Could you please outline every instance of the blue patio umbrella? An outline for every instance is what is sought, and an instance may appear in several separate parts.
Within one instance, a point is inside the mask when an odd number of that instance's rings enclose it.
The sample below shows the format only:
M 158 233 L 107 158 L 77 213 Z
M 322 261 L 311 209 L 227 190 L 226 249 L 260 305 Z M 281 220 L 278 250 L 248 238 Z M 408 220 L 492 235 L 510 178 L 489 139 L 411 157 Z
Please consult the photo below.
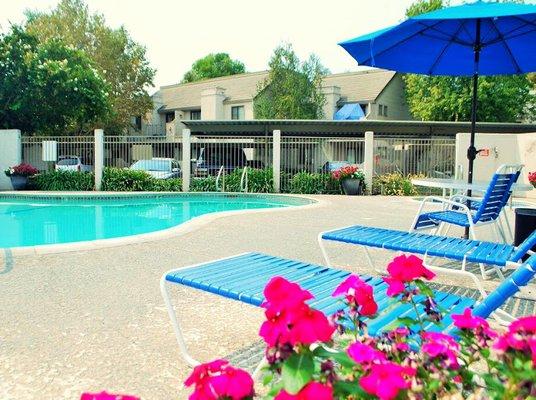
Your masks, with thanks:
M 339 43 L 359 64 L 402 72 L 429 75 L 464 76 L 473 76 L 470 145 L 467 151 L 467 157 L 469 161 L 468 182 L 472 183 L 474 161 L 478 152 L 474 146 L 477 115 L 477 91 L 479 75 L 523 74 L 536 71 L 536 6 L 516 3 L 476 2 L 442 9 L 410 18 L 395 26 Z

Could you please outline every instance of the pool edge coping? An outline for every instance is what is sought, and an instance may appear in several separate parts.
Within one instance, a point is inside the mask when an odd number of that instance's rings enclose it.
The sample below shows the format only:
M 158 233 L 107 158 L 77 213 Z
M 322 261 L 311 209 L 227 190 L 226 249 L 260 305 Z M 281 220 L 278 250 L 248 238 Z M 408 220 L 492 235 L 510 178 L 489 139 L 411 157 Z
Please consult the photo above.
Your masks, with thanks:
M 103 249 L 150 242 L 177 237 L 193 232 L 218 219 L 241 214 L 254 214 L 268 212 L 283 212 L 306 209 L 319 208 L 331 204 L 327 199 L 314 198 L 307 195 L 279 193 L 245 193 L 223 192 L 191 192 L 187 193 L 177 192 L 103 192 L 80 192 L 63 192 L 61 196 L 70 197 L 100 197 L 110 195 L 121 197 L 135 197 L 148 196 L 157 194 L 164 195 L 175 195 L 179 196 L 190 194 L 203 195 L 203 193 L 215 195 L 230 195 L 258 197 L 263 196 L 272 197 L 288 197 L 310 200 L 310 204 L 292 205 L 285 207 L 221 211 L 200 215 L 173 227 L 151 232 L 114 238 L 56 244 L 2 248 L 3 252 L 9 251 L 12 257 L 54 254 Z M 33 197 L 59 197 L 59 192 L 28 192 L 22 196 Z M 12 195 L 20 196 L 22 192 L 0 192 L 0 196 L 5 195 Z

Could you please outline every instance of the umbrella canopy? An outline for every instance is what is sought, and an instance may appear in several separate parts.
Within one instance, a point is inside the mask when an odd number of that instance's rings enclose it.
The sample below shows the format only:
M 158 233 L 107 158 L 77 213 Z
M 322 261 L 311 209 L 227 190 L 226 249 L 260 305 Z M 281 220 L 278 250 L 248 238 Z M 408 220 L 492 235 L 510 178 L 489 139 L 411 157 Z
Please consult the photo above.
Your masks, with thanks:
M 469 161 L 468 180 L 472 184 L 473 174 L 473 164 L 478 152 L 474 146 L 477 108 L 478 75 L 521 74 L 536 71 L 536 6 L 514 3 L 478 2 L 441 9 L 411 18 L 397 25 L 339 43 L 359 64 L 402 72 L 430 75 L 473 76 L 473 94 L 471 118 L 471 138 L 467 156 Z
M 360 64 L 402 72 L 430 75 L 471 76 L 476 72 L 480 75 L 519 74 L 536 71 L 536 5 L 529 5 L 513 3 L 491 3 L 479 1 L 475 3 L 441 9 L 411 18 L 398 25 L 339 43 Z M 479 52 L 480 58 L 476 71 L 474 57 L 475 51 Z

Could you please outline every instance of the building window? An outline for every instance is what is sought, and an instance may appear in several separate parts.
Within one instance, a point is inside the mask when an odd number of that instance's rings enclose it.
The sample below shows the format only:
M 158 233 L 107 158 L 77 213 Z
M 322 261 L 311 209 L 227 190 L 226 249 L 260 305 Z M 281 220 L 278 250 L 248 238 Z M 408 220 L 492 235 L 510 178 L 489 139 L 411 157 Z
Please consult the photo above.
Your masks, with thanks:
M 201 110 L 193 110 L 191 111 L 190 112 L 190 120 L 201 120 Z
M 368 110 L 368 105 L 369 104 L 365 103 L 366 104 L 360 103 L 361 109 L 362 107 L 363 112 L 365 115 L 366 117 Z
M 165 119 L 166 123 L 168 123 L 174 121 L 175 117 L 175 113 L 173 112 L 169 112 L 165 114 Z
M 381 116 L 387 117 L 388 115 L 388 109 L 387 105 L 384 105 L 380 104 L 379 106 L 379 110 L 378 114 Z
M 137 130 L 141 130 L 142 126 L 142 117 L 140 116 L 136 116 L 135 119 L 135 126 Z
M 244 107 L 245 106 L 233 106 L 231 109 L 231 119 L 234 120 L 242 120 L 245 118 Z

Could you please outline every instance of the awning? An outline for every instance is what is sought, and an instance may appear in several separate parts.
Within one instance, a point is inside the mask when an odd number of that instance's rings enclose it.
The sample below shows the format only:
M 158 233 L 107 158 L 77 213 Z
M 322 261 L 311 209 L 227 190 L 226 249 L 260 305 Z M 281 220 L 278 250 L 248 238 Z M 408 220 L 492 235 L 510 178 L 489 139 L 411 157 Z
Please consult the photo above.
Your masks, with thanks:
M 334 120 L 359 120 L 364 119 L 365 115 L 360 105 L 356 103 L 351 104 L 345 104 L 341 109 L 336 112 L 334 116 Z

